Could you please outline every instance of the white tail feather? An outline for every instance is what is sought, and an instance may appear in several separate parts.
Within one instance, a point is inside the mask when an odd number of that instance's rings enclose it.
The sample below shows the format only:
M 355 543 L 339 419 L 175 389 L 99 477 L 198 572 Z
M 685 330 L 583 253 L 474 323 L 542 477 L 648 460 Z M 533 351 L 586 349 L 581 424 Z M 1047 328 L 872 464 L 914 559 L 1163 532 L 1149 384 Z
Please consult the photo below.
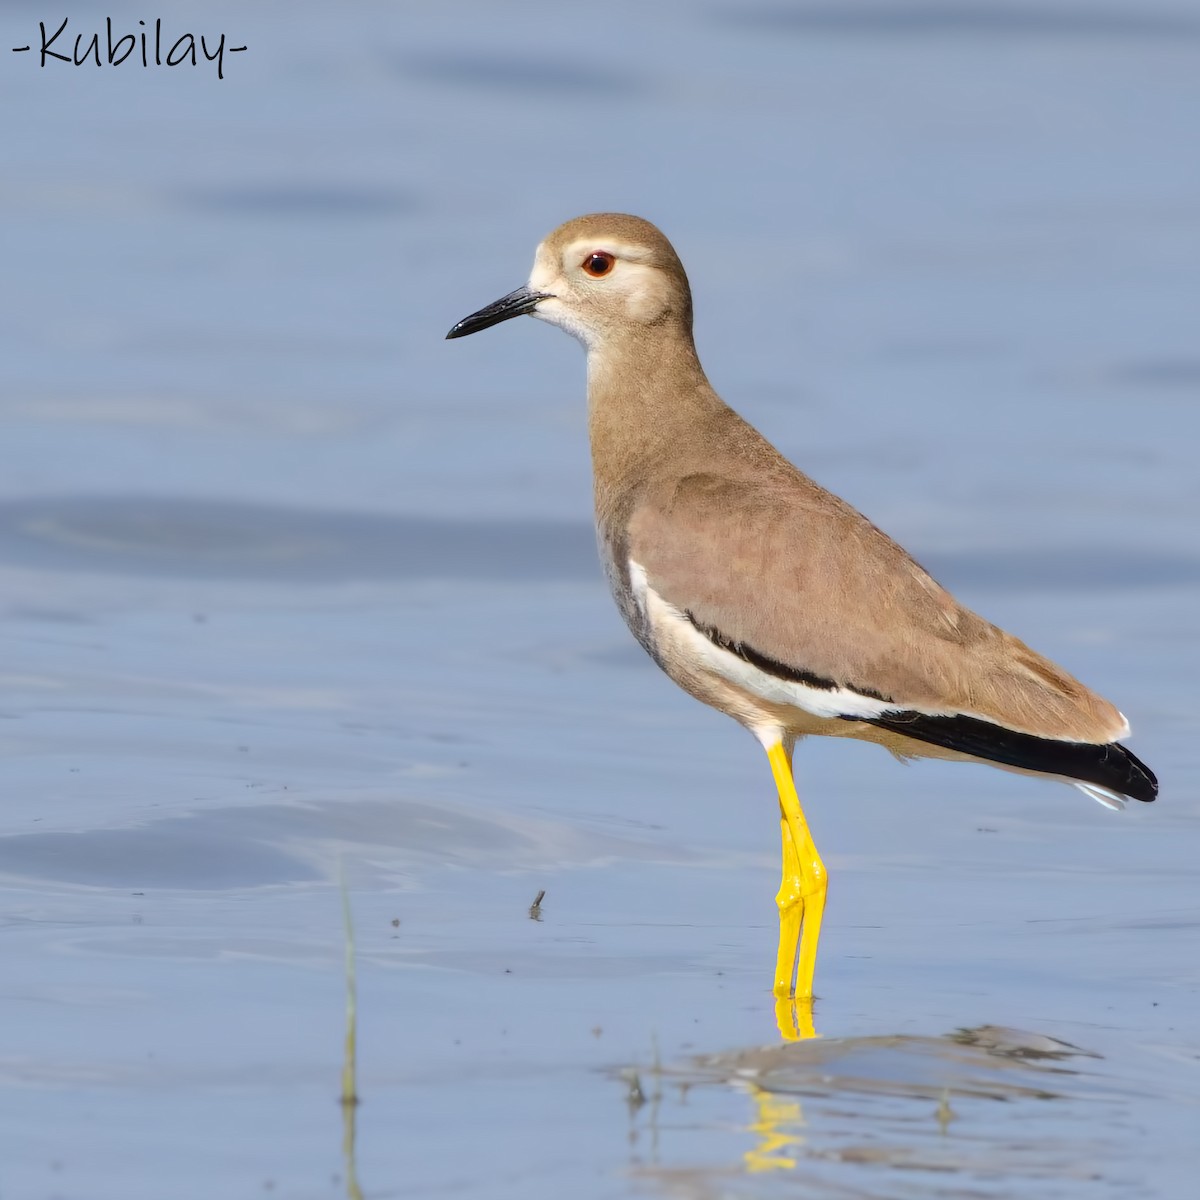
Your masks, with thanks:
M 1071 781 L 1075 787 L 1105 807 L 1115 811 L 1122 811 L 1125 807 L 1125 798 L 1113 791 L 1095 784 L 1075 781 Z

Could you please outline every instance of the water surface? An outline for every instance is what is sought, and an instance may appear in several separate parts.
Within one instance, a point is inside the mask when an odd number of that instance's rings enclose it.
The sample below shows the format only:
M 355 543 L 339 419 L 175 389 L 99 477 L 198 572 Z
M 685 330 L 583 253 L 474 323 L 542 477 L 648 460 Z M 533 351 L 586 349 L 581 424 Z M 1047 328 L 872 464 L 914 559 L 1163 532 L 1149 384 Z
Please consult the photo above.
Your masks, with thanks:
M 344 948 L 338 887 L 344 877 L 355 919 L 359 998 L 358 1185 L 367 1197 L 1048 1197 L 1185 1197 L 1200 1166 L 1200 954 L 1197 471 L 1200 6 L 1184 3 L 630 5 L 576 8 L 536 2 L 516 22 L 503 6 L 210 5 L 169 19 L 248 43 L 219 84 L 202 72 L 38 67 L 15 54 L 3 74 L 5 277 L 0 325 L 0 868 L 5 982 L 0 987 L 0 1191 L 17 1197 L 135 1199 L 351 1195 L 339 1107 Z M 751 739 L 662 680 L 619 625 L 593 557 L 581 355 L 567 338 L 529 321 L 446 345 L 450 324 L 524 280 L 536 240 L 565 217 L 611 207 L 644 213 L 674 238 L 694 281 L 700 350 L 717 388 L 803 466 L 899 538 L 959 595 L 1118 701 L 1164 786 L 1160 803 L 1115 816 L 1061 788 L 971 767 L 898 764 L 872 746 L 805 744 L 799 783 L 832 879 L 811 1041 L 782 1043 L 768 992 L 774 945 L 775 807 L 767 767 Z M 45 13 L 13 4 L 2 19 L 9 46 L 30 41 Z M 107 11 L 130 27 L 147 14 L 121 2 Z

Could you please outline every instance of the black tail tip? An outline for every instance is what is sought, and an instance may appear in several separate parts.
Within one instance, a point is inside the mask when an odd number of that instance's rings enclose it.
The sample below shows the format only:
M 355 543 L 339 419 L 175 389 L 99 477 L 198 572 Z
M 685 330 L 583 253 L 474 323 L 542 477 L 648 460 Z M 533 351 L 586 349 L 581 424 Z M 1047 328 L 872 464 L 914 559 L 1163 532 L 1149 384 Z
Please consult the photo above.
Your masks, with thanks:
M 1118 752 L 1121 758 L 1114 765 L 1122 776 L 1121 783 L 1113 785 L 1114 789 L 1131 798 L 1146 803 L 1155 801 L 1159 791 L 1158 781 L 1154 773 L 1126 747 L 1119 743 L 1113 743 L 1103 749 Z

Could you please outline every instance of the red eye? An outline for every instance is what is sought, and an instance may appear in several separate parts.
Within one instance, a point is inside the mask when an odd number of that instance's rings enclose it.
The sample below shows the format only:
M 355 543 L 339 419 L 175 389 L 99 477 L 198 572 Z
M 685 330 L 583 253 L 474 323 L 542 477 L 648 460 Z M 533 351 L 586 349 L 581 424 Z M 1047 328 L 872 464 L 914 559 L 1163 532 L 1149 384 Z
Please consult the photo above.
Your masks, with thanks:
M 583 271 L 592 278 L 601 278 L 610 273 L 615 265 L 616 257 L 606 251 L 596 251 L 587 256 L 582 264 Z

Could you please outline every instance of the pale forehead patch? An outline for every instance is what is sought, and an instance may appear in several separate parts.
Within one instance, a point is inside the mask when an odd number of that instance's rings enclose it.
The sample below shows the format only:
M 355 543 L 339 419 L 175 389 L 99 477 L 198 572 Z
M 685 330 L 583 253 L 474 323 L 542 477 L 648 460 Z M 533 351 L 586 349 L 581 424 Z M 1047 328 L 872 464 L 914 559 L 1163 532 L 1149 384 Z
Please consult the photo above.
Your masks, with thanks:
M 559 264 L 549 259 L 545 253 L 545 244 L 541 243 L 537 248 L 533 265 L 529 279 L 529 286 L 534 291 L 547 291 L 559 275 Z

